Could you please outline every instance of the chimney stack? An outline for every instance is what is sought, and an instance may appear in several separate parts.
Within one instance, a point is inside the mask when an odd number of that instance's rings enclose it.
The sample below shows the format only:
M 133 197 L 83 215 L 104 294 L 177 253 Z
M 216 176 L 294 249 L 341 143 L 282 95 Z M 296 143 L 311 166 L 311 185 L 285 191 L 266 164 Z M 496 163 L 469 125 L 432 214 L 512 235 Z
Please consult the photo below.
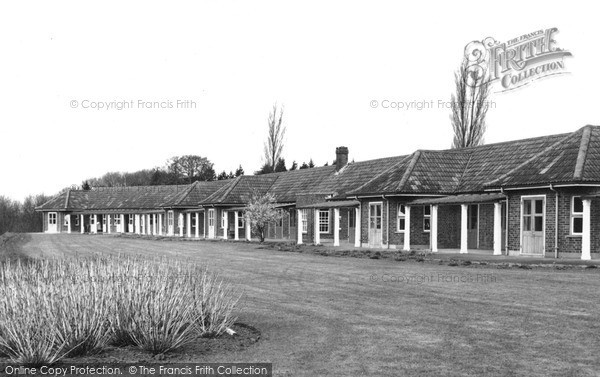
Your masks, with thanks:
M 348 157 L 349 151 L 348 153 L 348 149 L 349 148 L 342 146 L 336 148 L 336 171 L 338 171 L 345 166 L 348 162 Z

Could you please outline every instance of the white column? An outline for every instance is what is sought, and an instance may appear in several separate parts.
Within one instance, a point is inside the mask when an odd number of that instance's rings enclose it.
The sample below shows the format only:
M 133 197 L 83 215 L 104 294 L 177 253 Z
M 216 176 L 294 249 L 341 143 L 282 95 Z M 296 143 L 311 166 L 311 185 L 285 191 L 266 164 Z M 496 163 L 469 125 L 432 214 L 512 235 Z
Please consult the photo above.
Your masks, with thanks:
M 97 214 L 94 214 L 94 220 L 93 233 L 97 233 L 97 223 L 98 221 Z
M 431 251 L 433 252 L 437 252 L 438 250 L 438 206 L 436 205 L 432 205 L 431 210 L 431 227 L 430 231 L 431 243 Z
M 140 215 L 138 214 L 136 214 L 135 217 L 134 225 L 135 229 L 135 233 L 137 234 L 141 234 L 140 227 Z
M 238 225 L 239 217 L 239 213 L 240 212 L 236 211 L 234 213 L 234 238 L 236 241 L 239 240 L 239 232 Z
M 303 242 L 303 238 L 302 225 L 303 221 L 302 214 L 302 210 L 298 209 L 297 212 L 297 244 L 302 244 Z
M 246 217 L 245 222 L 245 237 L 247 241 L 251 241 L 251 222 L 249 218 L 250 217 Z
M 361 247 L 362 243 L 361 238 L 361 208 L 360 206 L 354 211 L 356 211 L 355 218 L 355 247 Z
M 410 251 L 410 244 L 411 220 L 410 213 L 411 207 L 405 205 L 405 222 L 404 239 L 404 243 L 403 250 L 406 251 Z
M 183 232 L 184 226 L 183 221 L 184 223 L 184 217 L 182 213 L 180 213 L 178 217 L 179 237 L 183 237 Z
M 158 233 L 159 235 L 163 235 L 163 218 L 162 213 L 159 213 L 158 216 Z
M 107 226 L 107 231 L 110 235 L 111 231 L 111 221 L 112 217 L 109 213 L 107 216 L 106 228 Z
M 199 238 L 199 214 L 197 211 L 195 214 L 195 238 Z
M 502 228 L 501 224 L 502 208 L 501 203 L 494 203 L 494 236 L 493 243 L 494 247 L 493 251 L 493 255 L 501 255 L 502 235 Z
M 208 219 L 207 221 L 207 213 L 205 209 L 203 212 L 203 238 L 206 239 L 206 231 Z
M 468 253 L 468 204 L 461 204 L 461 234 L 460 253 Z
M 314 242 L 316 245 L 320 244 L 320 240 L 319 223 L 319 209 L 315 209 L 314 212 Z
M 186 228 L 187 226 L 186 236 L 189 238 L 191 238 L 191 213 L 188 212 L 186 216 Z
M 68 233 L 70 234 L 72 229 L 71 226 L 71 215 L 69 214 L 70 215 L 66 215 L 68 220 Z
M 332 246 L 340 246 L 340 240 L 339 235 L 340 229 L 340 225 L 339 212 L 340 214 L 339 208 L 335 208 L 334 211 L 334 245 Z
M 125 216 L 126 215 L 122 214 L 120 216 L 120 231 L 123 233 L 125 233 L 126 226 L 125 221 Z
M 83 235 L 85 229 L 84 224 L 84 215 L 80 215 L 80 231 Z
M 223 239 L 228 239 L 228 213 L 227 211 L 223 211 L 222 216 L 224 219 L 225 220 L 223 226 L 224 224 L 223 231 Z
M 582 241 L 582 253 L 581 260 L 591 260 L 591 199 L 582 199 L 583 205 L 583 218 Z

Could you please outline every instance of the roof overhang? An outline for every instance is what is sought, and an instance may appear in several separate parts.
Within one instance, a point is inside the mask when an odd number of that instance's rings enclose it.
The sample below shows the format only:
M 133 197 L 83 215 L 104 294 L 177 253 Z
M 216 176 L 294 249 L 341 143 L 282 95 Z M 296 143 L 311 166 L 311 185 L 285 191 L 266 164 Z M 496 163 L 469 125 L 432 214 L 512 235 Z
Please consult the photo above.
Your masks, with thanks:
M 347 207 L 352 208 L 360 206 L 360 202 L 356 200 L 346 200 L 344 201 L 336 201 L 322 202 L 297 206 L 297 208 L 302 209 L 311 209 L 332 208 L 345 208 Z
M 454 195 L 437 198 L 432 198 L 418 199 L 410 202 L 411 205 L 447 205 L 470 204 L 495 203 L 506 200 L 506 195 L 499 193 L 489 193 L 485 194 L 464 194 Z

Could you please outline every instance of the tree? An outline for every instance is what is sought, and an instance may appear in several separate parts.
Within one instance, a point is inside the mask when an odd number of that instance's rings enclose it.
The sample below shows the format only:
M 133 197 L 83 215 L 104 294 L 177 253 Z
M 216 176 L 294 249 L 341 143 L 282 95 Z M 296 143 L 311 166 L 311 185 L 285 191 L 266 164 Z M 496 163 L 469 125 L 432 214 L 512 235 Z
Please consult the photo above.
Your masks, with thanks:
M 191 183 L 195 180 L 199 180 L 201 177 L 205 178 L 204 175 L 207 169 L 212 167 L 213 165 L 207 158 L 196 155 L 186 155 L 182 156 L 176 156 L 171 158 L 167 163 L 167 170 L 178 178 L 178 183 Z
M 251 195 L 250 199 L 247 203 L 244 211 L 244 215 L 247 221 L 249 221 L 254 232 L 259 238 L 263 243 L 266 236 L 266 231 L 269 223 L 274 223 L 278 221 L 282 218 L 282 214 L 280 210 L 276 208 L 276 199 L 274 195 L 270 193 L 261 194 L 255 190 Z
M 217 180 L 225 180 L 229 178 L 228 173 L 227 175 L 226 171 L 222 171 L 217 177 Z
M 490 83 L 487 70 L 483 65 L 474 64 L 470 65 L 467 57 L 465 57 L 460 67 L 455 74 L 456 93 L 451 96 L 452 111 L 451 122 L 454 132 L 454 137 L 452 147 L 453 149 L 480 145 L 483 143 L 486 126 L 485 119 L 489 105 L 487 99 L 490 93 Z
M 268 163 L 264 163 L 260 169 L 253 174 L 257 175 L 273 173 L 274 171 L 272 167 Z
M 81 190 L 87 191 L 91 190 L 91 188 L 89 183 L 86 179 L 83 183 L 82 181 Z
M 309 165 L 305 162 L 303 162 L 301 166 L 300 165 L 299 169 L 308 169 L 309 167 Z
M 244 175 L 244 170 L 240 164 L 239 166 L 236 170 L 235 173 L 235 177 L 236 177 Z
M 289 170 L 292 171 L 297 169 L 298 167 L 298 165 L 296 161 L 293 161 L 293 162 Z
M 285 162 L 285 159 L 280 157 L 278 160 L 274 170 L 274 172 L 286 172 L 287 170 Z
M 277 163 L 281 156 L 284 145 L 284 138 L 286 130 L 286 127 L 282 125 L 283 112 L 283 108 L 278 109 L 277 104 L 273 104 L 273 109 L 268 118 L 268 132 L 267 139 L 264 145 L 264 154 L 265 164 L 269 165 L 274 172 Z
M 312 158 L 311 158 L 308 164 L 308 168 L 314 168 L 315 166 L 314 162 L 313 162 Z

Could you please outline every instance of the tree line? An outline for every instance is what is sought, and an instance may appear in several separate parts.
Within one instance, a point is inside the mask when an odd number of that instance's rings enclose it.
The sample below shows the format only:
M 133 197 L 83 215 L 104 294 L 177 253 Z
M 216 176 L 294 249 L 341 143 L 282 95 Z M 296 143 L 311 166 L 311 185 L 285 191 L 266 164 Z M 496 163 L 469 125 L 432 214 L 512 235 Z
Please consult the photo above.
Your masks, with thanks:
M 35 207 L 47 202 L 52 197 L 41 194 L 29 196 L 22 202 L 13 200 L 4 196 L 0 196 L 0 235 L 6 232 L 40 232 L 43 228 L 42 218 L 41 214 L 35 211 Z

